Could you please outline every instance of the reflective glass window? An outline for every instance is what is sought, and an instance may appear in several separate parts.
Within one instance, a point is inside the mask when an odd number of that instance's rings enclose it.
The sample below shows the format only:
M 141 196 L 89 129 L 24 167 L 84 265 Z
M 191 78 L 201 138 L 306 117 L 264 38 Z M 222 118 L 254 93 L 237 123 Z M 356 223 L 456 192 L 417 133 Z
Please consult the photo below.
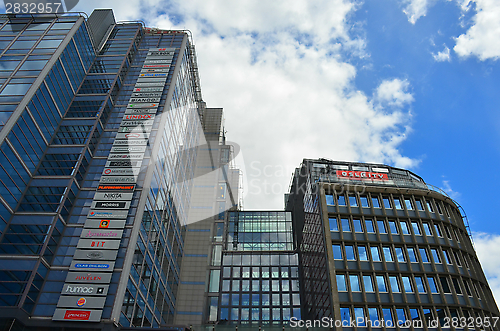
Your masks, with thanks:
M 364 288 L 365 292 L 374 292 L 373 284 L 371 276 L 367 275 L 364 275 L 363 278 Z

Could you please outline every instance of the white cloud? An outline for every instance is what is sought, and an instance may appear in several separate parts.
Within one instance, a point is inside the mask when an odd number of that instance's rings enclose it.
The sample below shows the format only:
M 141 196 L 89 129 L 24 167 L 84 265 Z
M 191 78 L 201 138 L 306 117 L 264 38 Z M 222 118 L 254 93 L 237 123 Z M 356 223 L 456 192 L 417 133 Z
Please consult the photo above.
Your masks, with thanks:
M 392 79 L 383 80 L 371 96 L 359 91 L 354 86 L 357 69 L 347 61 L 351 57 L 365 56 L 365 40 L 353 34 L 349 18 L 357 7 L 347 0 L 326 0 L 314 2 L 294 1 L 214 0 L 209 2 L 200 0 L 185 1 L 175 0 L 166 5 L 158 6 L 158 10 L 170 9 L 160 16 L 153 10 L 146 14 L 147 25 L 167 29 L 189 28 L 193 33 L 198 59 L 203 96 L 209 107 L 223 107 L 225 111 L 227 138 L 239 144 L 245 161 L 247 181 L 245 206 L 249 208 L 278 209 L 283 206 L 283 194 L 287 191 L 294 168 L 300 165 L 303 158 L 317 158 L 388 163 L 401 167 L 414 167 L 418 162 L 401 154 L 400 146 L 411 129 L 411 114 L 408 107 L 413 101 L 408 80 Z M 124 17 L 131 19 L 127 10 L 123 9 Z M 117 13 L 117 20 L 125 19 Z
M 491 59 L 495 60 L 500 58 L 500 2 L 497 0 L 474 0 L 475 6 L 476 13 L 472 20 L 473 24 L 466 33 L 459 36 L 456 40 L 456 44 L 453 50 L 461 57 L 477 56 L 481 60 Z M 465 1 L 461 0 L 463 11 L 469 10 L 470 6 L 465 6 Z
M 415 24 L 417 20 L 421 17 L 426 15 L 428 9 L 433 1 L 427 0 L 402 0 L 402 3 L 406 5 L 403 11 L 407 16 L 410 23 Z
M 443 186 L 442 188 L 452 199 L 456 200 L 460 197 L 460 193 L 452 189 L 448 180 L 443 180 L 442 182 Z
M 432 54 L 434 59 L 438 62 L 442 62 L 446 61 L 449 62 L 451 61 L 450 50 L 449 48 L 445 46 L 444 50 L 435 54 L 434 53 Z
M 484 272 L 487 278 L 497 304 L 500 303 L 500 259 L 497 258 L 500 256 L 500 235 L 484 233 L 473 233 L 474 243 L 477 255 L 479 259 Z

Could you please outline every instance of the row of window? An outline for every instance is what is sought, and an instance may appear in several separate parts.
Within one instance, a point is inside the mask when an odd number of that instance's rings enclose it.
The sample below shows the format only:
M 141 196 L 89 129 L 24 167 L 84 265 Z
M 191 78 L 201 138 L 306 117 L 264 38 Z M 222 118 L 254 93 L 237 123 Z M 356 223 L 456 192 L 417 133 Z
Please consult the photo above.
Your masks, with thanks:
M 332 246 L 334 259 L 339 260 L 345 259 L 348 261 L 368 261 L 381 262 L 383 255 L 385 262 L 411 262 L 416 263 L 420 261 L 424 263 L 431 263 L 430 256 L 435 264 L 442 264 L 444 262 L 449 265 L 453 264 L 451 256 L 454 255 L 458 266 L 462 266 L 461 260 L 457 251 L 452 250 L 442 249 L 442 255 L 439 248 L 435 248 L 399 247 L 371 245 L 367 246 L 361 245 L 356 246 L 347 244 L 333 244 Z M 466 267 L 470 269 L 469 264 L 463 255 Z
M 257 323 L 260 321 L 265 324 L 272 321 L 289 322 L 292 316 L 300 320 L 300 308 L 227 308 L 221 308 L 220 317 L 221 322 L 228 321 L 244 323 L 249 323 L 253 322 Z
M 252 267 L 223 267 L 223 278 L 248 278 L 252 277 L 253 279 L 264 278 L 298 278 L 298 267 L 261 267 Z
M 493 318 L 489 316 L 483 316 L 479 311 L 475 313 L 467 310 L 463 310 L 463 316 L 460 315 L 457 309 L 450 308 L 448 313 L 444 307 L 436 310 L 429 308 L 425 308 L 419 309 L 415 308 L 367 307 L 340 307 L 340 320 L 344 325 L 349 326 L 351 321 L 355 321 L 356 327 L 363 327 L 370 326 L 373 328 L 383 328 L 381 327 L 395 328 L 397 325 L 403 329 L 408 329 L 412 328 L 419 329 L 423 329 L 425 325 L 430 329 L 435 330 L 440 326 L 445 329 L 450 329 L 450 327 L 467 327 L 471 330 L 478 326 L 482 330 L 491 328 L 494 324 L 498 324 L 498 318 Z
M 270 294 L 266 293 L 258 294 L 241 294 L 235 293 L 229 294 L 225 293 L 221 295 L 221 306 L 232 306 L 236 307 L 241 306 L 281 306 L 279 305 L 288 306 L 292 305 L 296 306 L 300 305 L 300 297 L 299 293 L 276 293 Z
M 240 292 L 238 291 L 246 292 L 261 292 L 270 292 L 268 291 L 278 292 L 299 291 L 299 282 L 297 279 L 267 280 L 243 280 L 235 279 L 231 280 L 225 279 L 222 283 L 222 292 Z
M 336 217 L 330 217 L 329 220 L 330 231 L 354 232 L 359 233 L 376 233 L 377 229 L 379 234 L 388 234 L 386 233 L 396 234 L 411 235 L 411 229 L 414 235 L 421 236 L 424 234 L 427 236 L 433 236 L 434 232 L 439 237 L 443 237 L 443 232 L 441 226 L 437 223 L 431 224 L 427 222 L 422 222 L 412 221 L 412 222 L 378 219 L 375 221 L 371 219 L 364 219 L 364 220 L 355 218 L 351 219 L 347 218 L 341 218 L 340 223 Z M 460 243 L 460 235 L 454 232 L 449 226 L 443 225 L 444 231 L 449 240 L 455 240 Z
M 451 294 L 451 286 L 455 289 L 456 294 L 460 295 L 464 294 L 458 278 L 452 276 L 451 281 L 446 277 L 442 276 L 438 277 L 430 276 L 425 277 L 421 276 L 387 275 L 365 275 L 361 276 L 356 274 L 351 274 L 347 275 L 341 274 L 336 274 L 337 290 L 340 292 L 345 292 L 349 290 L 352 292 L 361 292 L 362 288 L 366 293 L 374 293 L 376 288 L 380 294 L 388 292 L 390 287 L 392 293 L 430 293 L 435 294 L 440 293 Z M 463 282 L 467 295 L 472 296 L 472 289 L 474 289 L 476 295 L 479 299 L 481 297 L 476 284 L 471 285 L 465 278 Z M 441 287 L 439 288 L 438 283 Z
M 450 206 L 445 206 L 435 200 L 435 207 L 431 200 L 426 200 L 424 201 L 420 198 L 415 197 L 413 200 L 411 197 L 384 196 L 380 197 L 373 194 L 369 197 L 368 195 L 342 194 L 326 194 L 326 199 L 327 205 L 335 205 L 335 199 L 338 206 L 345 206 L 369 208 L 372 207 L 378 209 L 378 208 L 393 209 L 393 207 L 399 210 L 404 210 L 403 206 L 408 210 L 412 210 L 425 211 L 424 206 L 426 206 L 428 211 L 432 213 L 438 212 L 442 216 L 444 209 L 447 215 L 451 220 Z

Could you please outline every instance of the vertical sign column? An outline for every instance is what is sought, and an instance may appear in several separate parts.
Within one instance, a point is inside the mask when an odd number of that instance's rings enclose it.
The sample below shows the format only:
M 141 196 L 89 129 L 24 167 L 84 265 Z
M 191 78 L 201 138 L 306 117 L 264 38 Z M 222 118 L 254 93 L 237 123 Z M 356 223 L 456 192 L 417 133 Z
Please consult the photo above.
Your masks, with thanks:
M 140 169 L 147 146 L 149 137 L 170 68 L 175 48 L 153 48 L 149 50 L 109 155 L 81 235 L 55 312 L 52 319 L 58 321 L 81 321 L 96 322 L 100 321 L 117 255 Z

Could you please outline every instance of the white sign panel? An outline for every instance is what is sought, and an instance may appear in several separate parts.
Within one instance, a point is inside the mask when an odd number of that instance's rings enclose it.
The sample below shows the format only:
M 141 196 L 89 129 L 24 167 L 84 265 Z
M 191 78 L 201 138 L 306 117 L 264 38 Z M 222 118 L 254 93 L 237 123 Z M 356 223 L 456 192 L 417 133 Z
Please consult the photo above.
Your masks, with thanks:
M 99 260 L 112 261 L 116 260 L 118 250 L 87 250 L 77 249 L 74 254 L 73 258 L 77 260 L 90 260 L 95 261 Z
M 116 220 L 112 219 L 108 220 L 104 219 L 96 219 L 98 220 L 91 219 L 87 219 L 84 225 L 84 229 L 92 228 L 95 229 L 121 229 L 125 228 L 126 220 Z
M 120 245 L 120 240 L 98 239 L 80 239 L 77 245 L 77 248 L 88 249 L 118 249 Z
M 116 239 L 121 239 L 123 232 L 123 230 L 114 230 L 92 229 L 83 229 L 80 238 L 93 239 L 97 238 Z
M 103 175 L 111 175 L 130 176 L 137 176 L 140 172 L 140 168 L 105 168 L 103 171 Z
M 100 262 L 92 261 L 77 261 L 73 260 L 70 266 L 70 271 L 91 271 L 100 272 L 113 271 L 115 262 L 113 261 L 98 261 Z
M 137 177 L 135 176 L 102 176 L 99 183 L 105 184 L 116 183 L 123 183 L 132 184 L 136 183 L 137 179 Z

